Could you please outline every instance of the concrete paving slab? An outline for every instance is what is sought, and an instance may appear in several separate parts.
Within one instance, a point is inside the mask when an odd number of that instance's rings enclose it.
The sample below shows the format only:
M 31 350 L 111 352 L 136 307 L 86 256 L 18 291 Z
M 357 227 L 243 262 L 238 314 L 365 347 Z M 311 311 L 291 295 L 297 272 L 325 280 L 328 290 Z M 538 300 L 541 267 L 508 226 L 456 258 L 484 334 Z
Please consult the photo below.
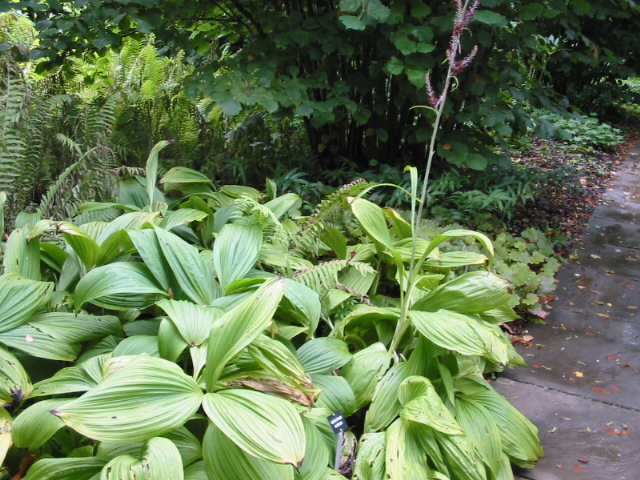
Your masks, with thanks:
M 623 320 L 640 323 L 640 280 L 627 277 L 621 275 L 603 274 L 600 270 L 591 269 L 579 264 L 566 264 L 556 275 L 557 284 L 555 300 L 550 304 L 554 309 L 562 307 L 576 311 L 598 315 L 605 321 L 606 319 L 615 320 Z M 553 310 L 550 315 L 553 317 Z
M 613 246 L 622 246 L 632 248 L 636 248 L 640 247 L 640 223 L 631 221 L 623 221 L 616 219 L 593 217 L 592 218 L 583 234 L 583 243 L 588 242 L 596 246 L 602 247 Z M 640 213 L 640 205 L 638 205 L 638 210 Z
M 502 375 L 506 378 L 547 387 L 570 394 L 593 398 L 599 401 L 640 411 L 640 329 L 637 322 L 617 321 L 604 322 L 602 317 L 589 313 L 578 312 L 560 308 L 554 310 L 554 318 L 545 325 L 529 325 L 528 334 L 534 337 L 531 348 L 516 344 L 516 348 L 530 366 L 526 368 L 507 369 Z
M 617 203 L 610 199 L 606 200 L 593 211 L 593 218 L 616 220 L 631 222 L 640 222 L 640 204 L 626 203 L 623 205 Z
M 579 249 L 578 253 L 580 264 L 588 268 L 594 269 L 604 275 L 621 275 L 629 278 L 640 279 L 640 248 L 634 248 L 619 246 L 612 246 L 604 247 L 584 242 L 584 246 Z
M 640 477 L 640 413 L 536 386 L 499 378 L 494 384 L 495 388 L 528 417 L 538 428 L 545 456 L 532 471 L 522 470 L 517 472 L 517 478 L 529 480 L 636 480 Z

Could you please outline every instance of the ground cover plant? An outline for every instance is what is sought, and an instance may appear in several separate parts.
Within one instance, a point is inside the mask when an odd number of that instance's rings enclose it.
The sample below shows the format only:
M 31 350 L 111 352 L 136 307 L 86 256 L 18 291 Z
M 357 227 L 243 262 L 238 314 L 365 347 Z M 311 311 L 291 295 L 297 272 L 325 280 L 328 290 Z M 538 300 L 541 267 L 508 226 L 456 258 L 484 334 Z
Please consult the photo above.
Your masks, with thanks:
M 511 463 L 529 468 L 542 454 L 535 427 L 494 391 L 483 375 L 524 363 L 498 325 L 515 317 L 507 282 L 493 273 L 494 247 L 485 234 L 457 228 L 436 234 L 425 230 L 421 220 L 436 140 L 435 132 L 427 149 L 428 164 L 421 183 L 416 168 L 409 168 L 411 207 L 409 219 L 366 198 L 376 186 L 357 181 L 328 196 L 310 216 L 300 218 L 301 197 L 291 192 L 280 195 L 275 181 L 268 181 L 266 195 L 251 187 L 234 185 L 217 188 L 204 174 L 179 165 L 160 174 L 159 153 L 172 142 L 160 141 L 151 152 L 143 176 L 133 170 L 120 178 L 116 200 L 84 203 L 76 222 L 43 220 L 42 211 L 18 214 L 4 248 L 0 316 L 2 411 L 5 476 L 18 475 L 28 480 L 64 478 L 217 478 L 314 479 L 331 478 L 512 479 Z M 443 84 L 429 81 L 429 101 L 437 133 L 454 75 L 469 64 L 474 53 L 458 59 L 461 38 L 478 6 L 458 1 Z M 353 427 L 342 434 L 339 451 L 326 417 L 339 410 Z M 482 246 L 479 252 L 440 249 L 447 241 L 470 238 Z

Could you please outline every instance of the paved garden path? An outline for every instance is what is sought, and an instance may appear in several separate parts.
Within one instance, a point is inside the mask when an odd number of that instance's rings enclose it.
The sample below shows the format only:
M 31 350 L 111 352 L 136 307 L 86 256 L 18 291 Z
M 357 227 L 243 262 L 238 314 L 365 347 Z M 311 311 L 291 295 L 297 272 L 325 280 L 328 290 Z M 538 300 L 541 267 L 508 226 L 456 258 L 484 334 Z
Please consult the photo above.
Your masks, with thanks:
M 608 191 L 590 221 L 578 252 L 578 263 L 567 263 L 557 276 L 557 296 L 545 325 L 530 325 L 527 332 L 534 337 L 531 347 L 517 347 L 530 366 L 509 370 L 495 382 L 495 387 L 538 427 L 546 455 L 534 469 L 518 471 L 517 478 L 530 480 L 640 480 L 640 144 L 636 144 L 622 164 Z

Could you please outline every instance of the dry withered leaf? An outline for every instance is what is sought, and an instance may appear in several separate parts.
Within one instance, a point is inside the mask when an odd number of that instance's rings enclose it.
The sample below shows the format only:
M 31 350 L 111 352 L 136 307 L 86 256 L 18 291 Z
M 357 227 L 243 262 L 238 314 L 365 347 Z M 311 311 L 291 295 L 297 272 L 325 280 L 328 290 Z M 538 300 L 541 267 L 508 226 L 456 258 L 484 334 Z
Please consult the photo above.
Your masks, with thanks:
M 575 464 L 577 465 L 573 465 L 573 470 L 575 470 L 577 472 L 581 472 L 583 471 L 583 467 L 579 465 Z
M 618 387 L 614 385 L 609 385 L 609 388 L 614 391 L 619 392 L 622 390 Z
M 617 360 L 618 358 L 618 356 L 616 355 L 605 355 L 605 357 L 603 358 L 610 360 Z
M 594 294 L 601 295 L 602 293 L 602 292 L 595 290 L 590 290 L 590 292 Z
M 630 306 L 625 307 L 630 310 L 634 310 L 638 309 L 638 306 L 632 305 L 628 305 Z
M 607 314 L 603 313 L 597 313 L 597 316 L 605 318 L 609 318 L 611 317 Z
M 610 394 L 611 392 L 607 390 L 600 387 L 592 387 L 592 391 L 597 392 L 595 393 L 606 394 Z

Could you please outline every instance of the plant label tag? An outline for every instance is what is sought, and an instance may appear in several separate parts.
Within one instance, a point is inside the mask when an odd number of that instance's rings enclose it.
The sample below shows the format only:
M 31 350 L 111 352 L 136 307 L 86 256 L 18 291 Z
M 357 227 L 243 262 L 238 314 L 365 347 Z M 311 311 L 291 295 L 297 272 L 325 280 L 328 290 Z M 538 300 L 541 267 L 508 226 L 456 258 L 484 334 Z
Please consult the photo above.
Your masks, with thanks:
M 327 419 L 331 427 L 334 434 L 337 434 L 345 431 L 348 427 L 346 420 L 340 411 L 338 411 L 327 417 Z

